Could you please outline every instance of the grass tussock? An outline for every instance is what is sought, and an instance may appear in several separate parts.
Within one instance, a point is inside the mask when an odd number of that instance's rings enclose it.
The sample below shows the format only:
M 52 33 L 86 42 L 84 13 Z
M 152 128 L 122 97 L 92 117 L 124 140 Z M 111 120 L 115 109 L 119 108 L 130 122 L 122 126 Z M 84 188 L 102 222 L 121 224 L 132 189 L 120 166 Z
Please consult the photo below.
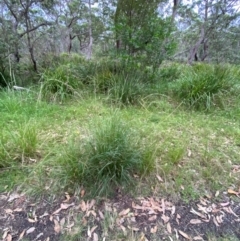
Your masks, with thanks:
M 179 79 L 174 83 L 172 88 L 173 94 L 181 100 L 187 105 L 195 109 L 200 110 L 209 110 L 217 106 L 220 107 L 224 105 L 224 95 L 232 91 L 234 87 L 239 80 L 239 75 L 236 75 L 234 67 L 223 65 L 197 64 L 196 64 L 192 66 L 185 69 Z
M 60 188 L 67 188 L 72 191 L 78 188 L 84 187 L 93 195 L 104 196 L 113 194 L 117 187 L 131 186 L 134 182 L 134 175 L 142 176 L 154 169 L 154 159 L 147 154 L 147 149 L 139 147 L 137 142 L 137 138 L 133 135 L 131 130 L 124 122 L 120 120 L 118 115 L 115 114 L 111 117 L 98 119 L 92 124 L 87 137 L 82 139 L 76 136 L 72 139 L 63 147 L 61 152 L 57 153 L 54 151 L 44 162 L 39 164 L 38 171 L 38 178 L 42 177 L 43 173 L 48 173 L 49 179 L 53 178 L 55 181 L 52 188 L 56 190 Z M 52 166 L 49 173 L 45 170 Z M 37 176 L 34 173 L 33 180 Z

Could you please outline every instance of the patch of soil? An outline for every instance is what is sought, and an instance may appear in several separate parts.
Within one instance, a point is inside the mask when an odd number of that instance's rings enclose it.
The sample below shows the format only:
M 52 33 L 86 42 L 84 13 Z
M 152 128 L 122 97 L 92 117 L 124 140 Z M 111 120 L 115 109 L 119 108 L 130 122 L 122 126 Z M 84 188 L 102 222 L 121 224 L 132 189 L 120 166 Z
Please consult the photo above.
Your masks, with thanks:
M 2 193 L 0 196 L 0 234 L 3 241 L 14 241 L 23 239 L 34 241 L 55 241 L 60 240 L 62 235 L 78 233 L 87 240 L 102 240 L 105 236 L 105 232 L 103 224 L 107 214 L 115 217 L 113 225 L 107 228 L 126 234 L 129 230 L 141 234 L 142 240 L 169 240 L 169 237 L 175 237 L 180 240 L 207 240 L 207 234 L 211 233 L 217 237 L 221 237 L 227 235 L 234 236 L 240 240 L 240 199 L 236 196 L 233 198 L 227 194 L 223 194 L 217 201 L 213 198 L 204 197 L 197 201 L 191 202 L 187 204 L 183 202 L 174 203 L 170 201 L 160 197 L 133 198 L 119 194 L 114 200 L 105 200 L 97 204 L 95 200 L 84 200 L 80 197 L 66 195 L 50 202 L 44 198 L 36 200 L 31 199 L 24 194 L 14 193 Z

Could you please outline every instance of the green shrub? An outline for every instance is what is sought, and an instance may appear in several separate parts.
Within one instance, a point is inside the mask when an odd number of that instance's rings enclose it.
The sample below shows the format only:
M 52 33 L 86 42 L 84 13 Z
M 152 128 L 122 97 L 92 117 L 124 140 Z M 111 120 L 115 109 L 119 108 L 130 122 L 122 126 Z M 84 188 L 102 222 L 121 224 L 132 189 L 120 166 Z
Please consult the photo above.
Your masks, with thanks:
M 209 109 L 217 104 L 215 101 L 216 97 L 219 93 L 223 93 L 231 90 L 235 82 L 235 79 L 231 72 L 231 68 L 227 66 L 223 65 L 197 64 L 193 66 L 185 69 L 183 73 L 180 77 L 172 86 L 172 90 L 174 95 L 176 96 L 186 104 L 197 109 Z M 219 97 L 218 100 L 219 103 Z

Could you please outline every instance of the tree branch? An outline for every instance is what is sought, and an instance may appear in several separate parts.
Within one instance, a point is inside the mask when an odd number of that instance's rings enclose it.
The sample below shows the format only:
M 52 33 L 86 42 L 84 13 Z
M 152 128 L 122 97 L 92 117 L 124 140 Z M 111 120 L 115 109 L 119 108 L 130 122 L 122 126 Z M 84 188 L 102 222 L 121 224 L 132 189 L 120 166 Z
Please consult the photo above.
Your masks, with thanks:
M 27 30 L 24 32 L 20 34 L 19 35 L 20 39 L 21 38 L 26 34 L 36 30 L 37 29 L 42 26 L 52 25 L 52 23 L 44 22 L 46 23 L 42 23 L 28 30 Z

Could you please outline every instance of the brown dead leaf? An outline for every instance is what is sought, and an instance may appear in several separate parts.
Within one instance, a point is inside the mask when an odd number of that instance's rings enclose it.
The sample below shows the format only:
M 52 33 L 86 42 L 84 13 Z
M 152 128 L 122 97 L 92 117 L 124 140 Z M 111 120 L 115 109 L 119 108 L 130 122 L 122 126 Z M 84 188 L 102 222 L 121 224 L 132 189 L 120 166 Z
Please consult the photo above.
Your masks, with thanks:
M 153 226 L 155 227 L 151 228 L 150 232 L 152 233 L 156 233 L 157 231 L 157 226 Z
M 22 208 L 17 208 L 12 211 L 16 212 L 21 212 L 22 210 Z
M 223 217 L 225 216 L 222 215 L 218 215 L 220 216 L 216 216 L 216 219 L 219 224 L 223 223 Z
M 189 223 L 194 224 L 194 225 L 197 224 L 201 224 L 203 222 L 201 220 L 197 219 L 191 219 Z
M 37 220 L 29 218 L 28 217 L 28 222 L 33 223 L 37 222 Z
M 87 233 L 88 237 L 92 238 L 91 237 L 91 231 L 89 226 L 88 225 L 88 229 Z
M 239 192 L 237 192 L 231 189 L 228 189 L 228 194 L 239 195 Z
M 88 205 L 88 209 L 92 209 L 93 205 L 94 206 L 96 202 L 93 198 L 90 203 Z
M 125 216 L 130 212 L 130 208 L 123 210 L 119 213 L 120 218 L 121 216 Z
M 175 206 L 172 206 L 171 213 L 172 216 L 175 214 L 176 208 Z
M 167 224 L 167 230 L 170 235 L 172 233 L 172 229 L 169 221 Z
M 2 236 L 3 241 L 5 238 L 6 240 L 6 238 L 8 234 L 9 230 L 7 230 L 9 229 L 5 230 Z
M 59 213 L 62 209 L 60 208 L 58 209 L 51 214 L 54 215 L 55 215 Z
M 205 215 L 203 215 L 203 214 L 198 212 L 192 208 L 191 208 L 190 212 L 204 219 L 205 219 Z
M 157 218 L 157 216 L 155 215 L 152 216 L 148 218 L 150 219 L 147 220 L 151 221 L 155 221 Z
M 63 210 L 65 210 L 74 205 L 74 203 L 69 204 L 65 203 L 61 203 L 60 209 L 61 208 Z
M 215 217 L 213 217 L 213 221 L 216 226 L 219 227 L 219 225 Z
M 156 175 L 156 179 L 157 178 L 159 182 L 163 182 L 163 179 L 158 175 Z
M 12 214 L 13 212 L 13 210 L 11 209 L 5 209 L 5 213 L 8 214 Z
M 151 215 L 155 214 L 156 216 L 157 212 L 153 210 L 149 210 L 148 214 Z
M 98 235 L 95 233 L 93 233 L 93 241 L 98 241 L 99 239 L 98 240 Z
M 26 232 L 26 234 L 29 234 L 35 231 L 35 227 L 33 227 L 29 228 Z
M 104 217 L 103 213 L 99 210 L 98 212 L 101 219 L 104 219 Z
M 84 213 L 87 209 L 87 206 L 85 202 L 86 201 L 81 201 L 80 205 L 79 206 Z
M 12 241 L 12 237 L 11 234 L 7 234 L 6 241 Z
M 54 223 L 54 230 L 57 234 L 60 233 L 61 229 L 61 227 L 59 223 L 56 219 L 53 219 Z
M 235 213 L 233 211 L 231 207 L 223 207 L 223 211 L 224 210 L 229 213 L 234 215 L 234 216 L 238 218 L 238 215 Z
M 92 234 L 98 226 L 97 225 L 93 227 L 92 227 L 90 231 Z
M 164 214 L 161 216 L 161 219 L 165 222 L 163 223 L 167 223 L 168 222 L 170 218 Z
M 205 240 L 200 236 L 196 236 L 192 239 L 198 241 L 200 240 L 201 241 Z
M 187 234 L 180 230 L 177 231 L 182 235 L 180 236 L 182 236 L 187 239 L 190 240 L 192 239 L 187 235 Z
M 8 202 L 12 202 L 14 200 L 23 196 L 23 194 L 13 193 L 9 196 Z
M 221 206 L 224 207 L 228 206 L 230 203 L 231 202 L 226 202 L 224 203 L 220 203 Z
M 18 241 L 22 240 L 22 239 L 24 235 L 26 230 L 24 229 L 21 233 L 18 238 Z
M 209 202 L 205 199 L 204 198 L 200 198 L 200 201 L 202 205 L 207 206 L 207 202 Z
M 83 188 L 80 193 L 80 195 L 82 198 L 85 194 L 85 190 Z

